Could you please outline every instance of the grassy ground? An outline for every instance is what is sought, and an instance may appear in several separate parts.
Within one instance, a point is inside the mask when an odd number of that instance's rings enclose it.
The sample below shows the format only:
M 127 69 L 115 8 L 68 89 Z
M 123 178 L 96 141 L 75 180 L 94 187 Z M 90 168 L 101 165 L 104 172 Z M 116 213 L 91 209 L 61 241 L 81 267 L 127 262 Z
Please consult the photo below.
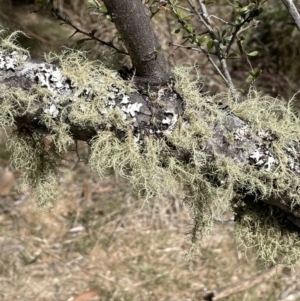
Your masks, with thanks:
M 48 213 L 37 214 L 32 191 L 26 194 L 18 192 L 18 180 L 12 188 L 1 190 L 6 182 L 14 183 L 14 176 L 19 175 L 4 168 L 0 171 L 0 191 L 3 195 L 0 200 L 0 300 L 6 301 L 29 300 L 53 301 L 116 300 L 202 300 L 200 296 L 206 291 L 233 283 L 256 274 L 259 268 L 250 250 L 247 256 L 239 250 L 239 243 L 233 238 L 233 225 L 231 221 L 216 224 L 211 234 L 200 248 L 199 256 L 190 261 L 184 259 L 184 254 L 189 248 L 189 240 L 187 235 L 191 221 L 187 211 L 181 201 L 172 196 L 146 204 L 135 198 L 129 186 L 125 180 L 112 176 L 106 179 L 100 179 L 95 175 L 82 163 L 75 165 L 71 154 L 68 162 L 62 170 L 58 198 L 52 211 Z M 226 299 L 231 301 L 278 300 L 280 295 L 288 286 L 297 289 L 297 273 L 286 270 L 269 281 L 245 292 L 234 295 Z M 3 145 L 0 149 L 3 166 L 7 163 L 7 154 Z M 232 216 L 229 212 L 226 220 Z

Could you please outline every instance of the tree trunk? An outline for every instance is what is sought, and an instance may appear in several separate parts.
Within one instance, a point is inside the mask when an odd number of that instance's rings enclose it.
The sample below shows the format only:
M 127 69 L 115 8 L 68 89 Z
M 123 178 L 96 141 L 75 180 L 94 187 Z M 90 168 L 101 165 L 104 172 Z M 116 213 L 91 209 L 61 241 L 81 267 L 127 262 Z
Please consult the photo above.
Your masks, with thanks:
M 149 12 L 143 4 L 141 0 L 104 0 L 104 2 L 126 46 L 132 61 L 134 67 L 136 71 L 136 76 L 141 82 L 157 85 L 169 83 L 171 75 L 169 67 L 165 59 L 160 46 L 154 32 L 149 15 Z

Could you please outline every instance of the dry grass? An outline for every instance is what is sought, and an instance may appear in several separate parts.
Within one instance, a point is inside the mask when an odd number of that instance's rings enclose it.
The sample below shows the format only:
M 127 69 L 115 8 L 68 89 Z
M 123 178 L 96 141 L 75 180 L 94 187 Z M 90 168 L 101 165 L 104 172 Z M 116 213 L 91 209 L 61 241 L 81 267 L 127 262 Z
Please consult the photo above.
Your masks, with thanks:
M 8 193 L 0 198 L 0 299 L 4 301 L 31 300 L 53 301 L 66 300 L 71 301 L 98 300 L 201 300 L 200 295 L 205 291 L 232 283 L 255 274 L 258 269 L 254 256 L 249 252 L 248 257 L 238 251 L 238 244 L 233 238 L 233 222 L 217 223 L 210 236 L 201 246 L 199 256 L 191 261 L 186 261 L 182 255 L 189 249 L 188 231 L 191 221 L 187 212 L 181 201 L 171 195 L 160 201 L 156 200 L 147 205 L 135 198 L 128 184 L 123 180 L 112 176 L 107 179 L 100 179 L 91 173 L 83 163 L 78 163 L 71 172 L 70 167 L 74 166 L 75 156 L 71 154 L 61 172 L 59 197 L 51 213 L 37 214 L 31 193 L 23 194 L 18 192 L 18 184 Z M 231 301 L 278 300 L 278 296 L 289 285 L 297 289 L 297 274 L 286 271 L 283 275 L 279 275 L 268 283 L 264 283 L 248 292 L 241 293 L 226 299 Z M 86 148 L 80 147 L 81 155 L 86 155 Z M 226 218 L 231 217 L 231 212 Z

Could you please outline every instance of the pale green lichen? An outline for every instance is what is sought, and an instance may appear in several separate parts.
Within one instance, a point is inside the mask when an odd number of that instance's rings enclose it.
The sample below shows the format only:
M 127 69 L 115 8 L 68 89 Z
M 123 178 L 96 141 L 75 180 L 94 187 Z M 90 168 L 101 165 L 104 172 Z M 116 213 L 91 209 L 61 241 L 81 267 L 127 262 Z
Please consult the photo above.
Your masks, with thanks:
M 11 154 L 11 163 L 15 168 L 20 170 L 24 173 L 22 174 L 23 182 L 23 188 L 26 189 L 26 186 L 29 185 L 34 188 L 37 194 L 37 208 L 42 211 L 51 209 L 52 202 L 56 197 L 57 178 L 56 171 L 57 167 L 60 162 L 60 156 L 52 146 L 48 146 L 43 135 L 36 133 L 30 133 L 25 130 L 20 130 L 12 133 L 7 142 L 7 147 Z
M 21 31 L 15 31 L 11 33 L 8 33 L 6 29 L 3 28 L 0 23 L 0 34 L 1 46 L 1 50 L 4 54 L 8 54 L 14 51 L 15 51 L 20 55 L 19 59 L 22 60 L 18 62 L 20 62 L 24 59 L 23 55 L 28 56 L 30 56 L 29 51 L 23 48 L 17 43 L 17 39 L 19 35 L 26 35 Z

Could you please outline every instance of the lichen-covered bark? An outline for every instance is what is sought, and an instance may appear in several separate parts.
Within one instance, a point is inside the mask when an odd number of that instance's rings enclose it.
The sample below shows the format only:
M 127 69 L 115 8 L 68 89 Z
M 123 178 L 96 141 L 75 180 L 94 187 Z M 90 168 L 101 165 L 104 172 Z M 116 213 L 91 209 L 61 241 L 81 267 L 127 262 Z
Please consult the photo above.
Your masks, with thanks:
M 72 51 L 48 58 L 49 63 L 32 61 L 25 50 L 11 44 L 11 37 L 0 45 L 0 127 L 14 126 L 18 133 L 9 143 L 16 166 L 26 169 L 35 181 L 30 182 L 44 192 L 48 190 L 43 188 L 48 182 L 47 177 L 54 183 L 55 165 L 61 152 L 76 139 L 87 141 L 91 146 L 90 167 L 101 175 L 112 168 L 121 175 L 128 177 L 135 189 L 144 197 L 158 197 L 181 187 L 185 194 L 185 199 L 195 221 L 195 229 L 200 231 L 209 225 L 213 211 L 223 212 L 230 206 L 235 211 L 238 230 L 241 236 L 249 240 L 250 244 L 261 247 L 260 256 L 266 260 L 274 261 L 283 256 L 287 264 L 300 261 L 299 249 L 300 215 L 300 162 L 299 153 L 300 121 L 290 110 L 274 100 L 263 97 L 254 92 L 242 103 L 235 103 L 228 97 L 228 104 L 216 104 L 210 96 L 203 96 L 198 92 L 196 83 L 190 82 L 184 69 L 174 71 L 175 85 L 161 85 L 155 90 L 136 89 L 130 81 L 123 81 L 117 73 L 104 67 L 98 62 L 88 62 L 83 53 Z M 43 144 L 43 136 L 46 132 L 51 135 L 52 143 L 50 147 Z M 42 160 L 49 162 L 45 166 L 53 169 L 41 173 Z M 40 160 L 35 159 L 30 153 L 36 153 Z M 36 172 L 41 179 L 36 183 Z M 21 151 L 27 149 L 26 155 Z

